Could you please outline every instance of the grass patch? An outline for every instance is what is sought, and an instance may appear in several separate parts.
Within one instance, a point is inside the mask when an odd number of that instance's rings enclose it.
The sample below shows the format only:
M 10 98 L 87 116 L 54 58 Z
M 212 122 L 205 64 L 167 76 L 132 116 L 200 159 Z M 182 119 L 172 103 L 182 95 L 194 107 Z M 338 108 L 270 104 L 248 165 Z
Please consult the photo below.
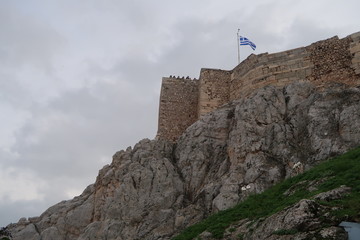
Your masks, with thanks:
M 253 195 L 243 202 L 232 208 L 219 212 L 200 222 L 187 228 L 180 234 L 172 239 L 175 240 L 192 240 L 205 230 L 211 232 L 214 238 L 222 238 L 225 231 L 231 224 L 246 218 L 253 220 L 269 216 L 280 211 L 304 198 L 309 198 L 321 192 L 329 191 L 342 185 L 346 185 L 352 188 L 352 192 L 346 197 L 342 199 L 328 203 L 339 208 L 331 213 L 338 218 L 353 218 L 358 217 L 360 210 L 360 147 L 339 156 L 324 162 L 304 173 L 295 177 L 288 179 L 257 195 Z M 299 184 L 304 181 L 308 183 L 323 179 L 327 179 L 316 188 L 319 190 L 311 192 L 307 190 L 307 184 Z M 299 185 L 291 195 L 283 194 L 295 184 Z

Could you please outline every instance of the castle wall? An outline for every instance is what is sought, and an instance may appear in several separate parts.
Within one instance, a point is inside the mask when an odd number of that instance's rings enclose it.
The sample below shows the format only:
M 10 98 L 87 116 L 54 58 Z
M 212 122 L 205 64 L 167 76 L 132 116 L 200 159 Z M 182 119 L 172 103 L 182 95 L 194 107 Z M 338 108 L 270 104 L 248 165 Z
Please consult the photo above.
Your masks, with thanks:
M 360 31 L 342 39 L 335 37 L 314 43 L 309 46 L 272 54 L 267 53 L 256 55 L 251 55 L 232 70 L 228 71 L 217 69 L 201 69 L 199 80 L 172 78 L 163 78 L 160 98 L 159 115 L 158 138 L 170 140 L 176 140 L 185 130 L 189 126 L 203 115 L 216 109 L 222 105 L 234 100 L 247 96 L 256 90 L 267 85 L 282 87 L 294 81 L 310 81 L 319 88 L 334 83 L 341 83 L 351 86 L 360 86 Z
M 350 44 L 350 52 L 352 56 L 351 63 L 351 68 L 353 68 L 356 74 L 359 75 L 360 75 L 360 32 L 350 35 L 351 40 L 352 40 Z
M 351 35 L 347 37 L 339 40 L 337 36 L 330 39 L 317 42 L 312 44 L 306 48 L 309 53 L 310 51 L 310 60 L 313 64 L 311 74 L 306 78 L 320 88 L 332 83 L 341 83 L 345 84 L 349 86 L 356 86 L 359 82 L 359 75 L 356 74 L 355 70 L 352 65 L 353 54 L 351 53 L 351 49 L 350 45 L 353 44 L 355 46 L 354 50 L 359 43 L 354 42 Z
M 250 94 L 256 89 L 269 85 L 283 86 L 293 81 L 305 80 L 306 76 L 310 75 L 311 73 L 312 62 L 310 60 L 310 54 L 304 47 L 273 54 L 266 53 L 258 55 L 251 55 L 234 69 L 231 77 L 230 88 L 230 100 L 234 100 Z
M 163 78 L 162 81 L 159 108 L 159 116 L 157 137 L 163 139 L 175 141 L 185 130 L 189 126 L 198 119 L 197 111 L 198 107 L 198 80 L 194 80 L 181 78 Z
M 314 43 L 309 46 L 272 54 L 265 53 L 258 55 L 251 55 L 245 60 L 233 69 L 230 82 L 230 91 L 229 101 L 234 100 L 248 95 L 255 90 L 270 84 L 275 86 L 282 87 L 294 81 L 310 81 L 318 87 L 321 88 L 328 84 L 341 82 L 350 86 L 355 86 L 360 84 L 359 80 L 360 68 L 360 33 L 356 33 L 342 39 L 335 37 Z
M 216 109 L 225 103 L 229 102 L 229 86 L 231 74 L 231 71 L 227 71 L 218 69 L 207 69 L 203 68 L 200 73 L 199 84 L 199 92 L 198 115 L 199 117 L 203 115 Z

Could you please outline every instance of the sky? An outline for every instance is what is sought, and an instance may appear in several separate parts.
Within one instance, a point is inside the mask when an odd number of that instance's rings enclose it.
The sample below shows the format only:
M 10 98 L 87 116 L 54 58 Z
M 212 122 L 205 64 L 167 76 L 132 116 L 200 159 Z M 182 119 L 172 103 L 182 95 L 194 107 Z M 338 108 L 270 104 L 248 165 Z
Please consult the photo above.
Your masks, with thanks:
M 250 1 L 238 0 L 74 0 L 0 0 L 0 227 L 25 217 L 38 216 L 50 206 L 78 195 L 90 184 L 94 183 L 99 170 L 106 164 L 110 164 L 114 153 L 133 145 L 144 138 L 154 139 L 157 130 L 158 104 L 162 77 L 172 75 L 198 78 L 201 68 L 216 68 L 231 70 L 238 64 L 236 34 L 239 27 L 241 34 L 257 44 L 255 52 L 248 46 L 240 47 L 241 61 L 250 54 L 271 53 L 309 45 L 316 41 L 326 39 L 337 35 L 342 38 L 360 30 L 360 2 L 356 0 L 254 0 Z

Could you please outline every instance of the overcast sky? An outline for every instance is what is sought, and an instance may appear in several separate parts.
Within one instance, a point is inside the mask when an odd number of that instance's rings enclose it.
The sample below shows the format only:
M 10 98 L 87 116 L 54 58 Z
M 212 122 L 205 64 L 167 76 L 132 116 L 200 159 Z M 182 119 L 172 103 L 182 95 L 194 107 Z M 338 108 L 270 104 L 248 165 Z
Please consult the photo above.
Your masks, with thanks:
M 81 193 L 86 186 L 94 182 L 99 169 L 111 162 L 112 155 L 117 151 L 133 145 L 143 138 L 154 138 L 157 128 L 158 104 L 162 76 L 174 75 L 198 77 L 201 67 L 231 70 L 237 65 L 237 50 L 236 33 L 238 29 L 258 46 L 254 52 L 247 46 L 241 47 L 242 60 L 251 53 L 276 52 L 307 45 L 337 35 L 341 38 L 360 30 L 360 2 L 356 0 L 341 1 L 337 0 L 255 0 L 249 1 L 235 0 L 67 0 L 0 0 L 0 227 L 16 221 L 21 217 L 38 216 L 50 206 L 62 200 L 71 198 Z

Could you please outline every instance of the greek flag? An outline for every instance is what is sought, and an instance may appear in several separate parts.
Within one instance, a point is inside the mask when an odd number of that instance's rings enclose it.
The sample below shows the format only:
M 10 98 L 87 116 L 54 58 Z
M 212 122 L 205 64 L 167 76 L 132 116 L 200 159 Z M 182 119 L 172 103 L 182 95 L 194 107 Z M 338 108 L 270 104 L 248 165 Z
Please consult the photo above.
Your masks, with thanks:
M 248 39 L 245 37 L 240 36 L 240 45 L 248 45 L 254 50 L 256 49 L 256 45 Z

